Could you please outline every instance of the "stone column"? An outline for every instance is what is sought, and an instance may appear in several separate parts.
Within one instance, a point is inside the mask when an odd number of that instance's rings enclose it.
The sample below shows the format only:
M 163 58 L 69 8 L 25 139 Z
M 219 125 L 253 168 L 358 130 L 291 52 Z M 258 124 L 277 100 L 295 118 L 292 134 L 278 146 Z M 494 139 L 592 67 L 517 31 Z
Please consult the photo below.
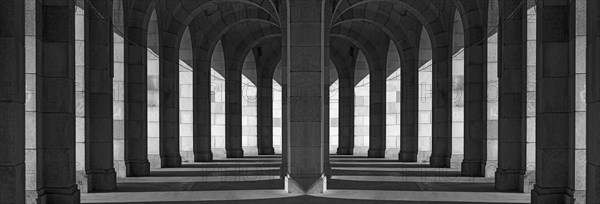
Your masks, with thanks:
M 332 72 L 336 72 L 339 80 L 338 85 L 338 133 L 338 146 L 336 152 L 339 155 L 353 155 L 354 143 L 354 105 L 355 101 L 354 96 L 354 78 L 356 63 L 358 56 L 359 49 L 350 43 L 337 40 L 332 40 L 330 48 L 331 67 L 335 67 L 337 70 L 331 70 Z
M 50 203 L 79 203 L 80 192 L 75 181 L 75 54 L 75 33 L 74 26 L 75 2 L 70 0 L 62 0 L 58 1 L 43 1 L 37 13 L 42 16 L 38 26 L 38 36 L 43 36 L 39 45 L 42 49 L 38 53 L 38 59 L 37 102 L 38 109 L 37 122 L 38 137 L 37 141 L 38 157 L 38 201 Z
M 258 77 L 257 92 L 257 98 L 258 116 L 257 127 L 258 155 L 274 155 L 273 140 L 273 88 L 272 90 L 273 82 L 273 77 L 271 71 L 271 76 L 265 76 L 268 74 L 262 74 L 264 69 L 268 69 L 268 67 L 261 67 L 258 62 L 260 60 L 256 60 L 257 62 Z
M 273 40 L 270 44 L 264 43 L 260 44 L 254 47 L 253 49 L 256 65 L 257 80 L 258 78 L 257 87 L 257 139 L 258 155 L 274 155 L 275 153 L 274 147 L 273 110 L 273 83 L 275 71 L 281 59 L 281 41 L 277 40 Z
M 600 126 L 597 124 L 600 124 L 600 68 L 600 42 L 600 1 L 588 0 L 587 3 L 587 62 L 587 75 L 586 86 L 590 91 L 586 90 L 587 102 L 587 110 L 586 114 L 587 120 L 587 149 L 586 199 L 587 203 L 600 203 Z
M 194 47 L 194 67 L 193 72 L 194 94 L 194 100 L 193 104 L 194 108 L 194 137 L 193 141 L 194 157 L 194 162 L 207 162 L 213 160 L 213 155 L 211 149 L 211 82 L 211 76 L 210 61 L 203 60 L 205 61 L 198 60 L 204 55 L 197 53 L 201 50 Z
M 500 1 L 500 19 L 507 19 L 500 22 L 498 43 L 499 49 L 498 59 L 499 73 L 499 116 L 498 127 L 499 131 L 498 140 L 498 167 L 495 178 L 495 188 L 500 191 L 517 191 L 526 192 L 529 185 L 525 180 L 526 172 L 526 150 L 527 128 L 526 121 L 527 83 L 527 49 L 526 42 L 527 30 L 524 30 L 526 23 L 526 8 L 520 6 L 521 0 L 508 0 L 506 1 Z
M 181 167 L 180 145 L 179 108 L 179 45 L 173 45 L 169 42 L 180 42 L 177 35 L 169 32 L 161 32 L 160 37 L 162 46 L 160 51 L 161 55 L 160 60 L 159 77 L 160 95 L 159 93 L 160 103 L 159 111 L 160 123 L 159 149 L 161 168 L 170 167 Z
M 284 157 L 287 157 L 287 174 L 285 180 L 285 191 L 306 194 L 321 193 L 326 190 L 326 159 L 328 155 L 324 147 L 328 133 L 326 133 L 327 118 L 325 92 L 328 88 L 329 82 L 327 78 L 329 50 L 325 48 L 329 45 L 328 29 L 329 24 L 326 20 L 324 2 L 316 0 L 290 0 L 287 6 L 288 14 L 286 19 L 285 45 L 287 51 L 285 57 L 289 64 L 285 77 L 288 79 L 286 88 L 288 89 L 287 100 L 288 105 L 283 107 L 289 110 L 286 116 L 288 133 L 283 135 L 290 138 L 286 140 Z
M 450 167 L 451 163 L 452 149 L 452 116 L 451 112 L 452 108 L 452 58 L 452 32 L 444 31 L 440 33 L 434 34 L 436 39 L 434 44 L 432 44 L 433 48 L 432 53 L 433 61 L 432 73 L 433 87 L 432 96 L 433 115 L 432 128 L 432 153 L 430 157 L 430 165 L 433 167 Z
M 2 189 L 2 193 L 0 193 L 0 201 L 10 203 L 25 203 L 25 37 L 25 6 L 24 1 L 2 1 L 0 4 L 0 10 L 4 12 L 0 21 L 0 56 L 2 56 L 2 60 L 0 60 L 0 129 L 0 144 L 0 189 Z
M 222 41 L 224 50 L 225 62 L 225 87 L 226 91 L 225 95 L 226 106 L 225 110 L 226 114 L 226 127 L 225 132 L 226 154 L 226 158 L 242 158 L 244 154 L 242 147 L 242 87 L 241 82 L 242 76 L 241 72 L 245 57 L 238 58 L 238 55 L 234 45 L 229 43 L 227 37 L 224 37 Z
M 124 12 L 124 28 L 125 48 L 125 66 L 124 70 L 125 82 L 125 117 L 124 121 L 125 137 L 125 154 L 126 176 L 147 176 L 150 172 L 150 164 L 148 160 L 148 133 L 147 129 L 148 125 L 148 115 L 147 104 L 148 100 L 147 85 L 147 27 L 143 25 L 144 19 L 148 20 L 151 14 L 142 13 L 137 10 L 130 8 L 132 3 L 126 1 Z
M 85 108 L 86 112 L 85 129 L 85 154 L 86 155 L 85 167 L 88 183 L 88 188 L 92 191 L 108 191 L 113 190 L 116 186 L 116 174 L 113 165 L 113 121 L 113 86 L 112 81 L 114 68 L 113 41 L 113 28 L 111 24 L 113 5 L 111 0 L 90 0 L 85 6 L 85 22 L 87 31 L 85 33 L 86 54 L 85 55 Z
M 369 143 L 368 158 L 385 158 L 386 138 L 386 116 L 386 104 L 385 102 L 386 96 L 385 92 L 386 80 L 385 66 L 381 65 L 372 68 L 370 67 L 370 87 L 369 85 L 370 92 L 369 98 L 370 102 L 369 111 Z
M 461 174 L 465 176 L 485 176 L 487 160 L 487 46 L 486 42 L 487 34 L 487 28 L 483 25 L 477 25 L 475 19 L 466 27 L 464 57 L 465 55 L 465 97 L 465 110 L 464 115 L 465 121 L 464 134 L 464 159 L 461 166 Z M 487 13 L 483 11 L 471 11 L 466 14 L 468 19 L 474 19 L 481 18 L 482 14 L 485 17 L 483 22 L 487 22 Z
M 352 67 L 339 67 L 346 70 L 350 72 L 345 76 L 339 75 L 339 134 L 337 154 L 340 155 L 353 155 L 354 143 L 354 77 L 354 69 L 355 63 L 349 66 Z
M 378 51 L 379 55 L 374 53 L 366 55 L 369 62 L 370 78 L 370 83 L 369 87 L 370 91 L 369 96 L 370 103 L 369 110 L 370 113 L 369 118 L 369 143 L 368 158 L 385 158 L 386 140 L 386 85 L 387 51 L 390 46 L 380 46 Z M 382 45 L 389 45 L 389 40 L 385 40 Z M 377 58 L 368 56 L 376 56 Z
M 565 0 L 557 1 L 538 1 L 536 6 L 538 10 L 537 27 L 537 87 L 536 144 L 536 181 L 532 194 L 532 203 L 582 203 L 585 196 L 585 185 L 581 185 L 580 181 L 585 180 L 585 171 L 582 170 L 585 153 L 585 146 L 582 141 L 586 134 L 580 130 L 585 130 L 585 110 L 576 90 L 583 88 L 585 73 L 583 69 L 585 60 L 577 61 L 584 56 L 575 57 L 584 49 L 585 24 L 581 23 L 585 14 L 577 17 L 583 9 L 577 7 L 584 6 L 586 2 Z
M 419 47 L 418 43 L 415 43 L 415 46 L 411 48 L 405 48 L 403 51 L 405 57 L 401 61 L 401 122 L 401 143 L 400 141 L 401 149 L 399 155 L 399 160 L 403 162 L 417 162 L 418 150 L 419 145 L 418 142 L 418 92 L 419 74 L 418 76 L 419 63 L 418 59 L 419 55 Z M 420 42 L 420 39 L 416 39 L 414 42 Z M 414 37 L 420 38 L 420 34 Z
M 192 44 L 193 54 L 193 112 L 193 142 L 194 162 L 208 162 L 213 160 L 213 155 L 211 149 L 211 68 L 212 51 L 210 52 L 198 45 L 202 38 L 198 36 L 204 34 L 199 31 L 198 21 L 193 21 L 189 26 Z

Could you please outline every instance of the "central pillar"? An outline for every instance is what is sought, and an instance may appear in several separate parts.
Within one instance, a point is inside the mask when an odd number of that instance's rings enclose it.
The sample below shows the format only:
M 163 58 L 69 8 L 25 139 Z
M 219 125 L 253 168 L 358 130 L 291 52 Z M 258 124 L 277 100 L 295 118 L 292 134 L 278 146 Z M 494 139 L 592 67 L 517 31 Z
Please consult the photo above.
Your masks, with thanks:
M 287 109 L 288 113 L 285 119 L 288 125 L 285 144 L 284 153 L 286 164 L 285 188 L 287 192 L 293 193 L 308 194 L 323 193 L 326 189 L 326 161 L 328 157 L 328 151 L 324 147 L 328 134 L 326 126 L 328 118 L 326 98 L 329 87 L 327 64 L 325 62 L 329 60 L 328 35 L 328 30 L 325 14 L 324 1 L 316 0 L 288 0 L 287 7 L 288 11 L 287 22 L 284 29 L 284 42 L 286 51 L 284 51 L 287 64 L 284 77 L 287 78 Z

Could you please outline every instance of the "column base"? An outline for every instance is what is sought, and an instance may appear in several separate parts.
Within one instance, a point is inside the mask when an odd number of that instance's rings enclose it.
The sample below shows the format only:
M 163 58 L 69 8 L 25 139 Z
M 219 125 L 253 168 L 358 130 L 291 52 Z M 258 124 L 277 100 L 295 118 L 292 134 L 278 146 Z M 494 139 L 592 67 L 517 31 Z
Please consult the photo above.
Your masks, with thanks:
M 400 153 L 398 155 L 399 161 L 404 162 L 415 162 L 419 161 L 417 159 L 418 153 L 416 152 L 400 151 Z
M 139 161 L 126 161 L 126 176 L 129 177 L 135 177 L 148 176 L 150 173 L 150 164 L 148 160 L 141 160 Z
M 259 148 L 258 150 L 258 154 L 261 155 L 274 155 L 275 153 L 274 148 L 272 147 L 265 147 L 263 148 Z
M 93 170 L 89 170 L 87 171 L 88 179 L 88 183 L 91 184 L 91 191 L 111 191 L 115 189 L 117 184 L 116 179 L 116 173 L 114 168 L 109 168 L 111 169 Z
M 0 189 L 7 190 L 0 193 L 0 201 L 10 203 L 25 203 L 25 163 L 18 163 L 20 164 L 6 165 L 0 165 Z
M 353 148 L 347 147 L 338 147 L 337 150 L 336 154 L 339 155 L 353 155 Z
M 555 203 L 558 204 L 558 203 L 562 204 L 566 203 L 565 196 L 566 198 L 565 189 L 563 188 L 543 188 L 537 185 L 535 185 L 533 190 L 531 192 L 531 203 L 534 204 L 551 204 Z
M 431 167 L 442 168 L 450 168 L 451 166 L 451 156 L 449 155 L 431 155 L 430 158 L 430 165 Z
M 299 194 L 304 195 L 308 195 L 321 194 L 325 192 L 327 188 L 327 178 L 324 174 L 319 177 L 298 177 L 292 178 L 288 174 L 285 178 L 285 191 L 289 193 Z
M 207 152 L 205 153 L 194 153 L 194 162 L 208 162 L 213 161 L 213 156 L 212 152 Z
M 497 191 L 510 192 L 520 192 L 527 193 L 531 191 L 535 182 L 535 175 L 534 171 L 516 170 L 512 170 L 502 169 L 498 168 L 495 174 L 495 188 Z
M 178 154 L 174 154 L 176 155 L 161 155 L 160 158 L 161 164 L 161 168 L 168 168 L 177 167 L 181 167 L 182 161 L 182 159 L 180 155 Z
M 485 177 L 486 163 L 485 161 L 471 161 L 463 160 L 462 164 L 461 165 L 461 176 L 478 177 Z
M 385 150 L 375 150 L 369 149 L 368 152 L 368 158 L 385 158 Z
M 65 188 L 50 188 L 46 187 L 40 190 L 41 194 L 40 192 L 38 199 L 38 202 L 42 201 L 46 201 L 43 203 L 51 203 L 72 204 L 76 204 L 80 203 L 80 192 L 77 188 L 77 185 Z
M 244 151 L 241 149 L 229 149 L 231 150 L 226 150 L 226 157 L 229 158 L 243 158 L 244 156 Z

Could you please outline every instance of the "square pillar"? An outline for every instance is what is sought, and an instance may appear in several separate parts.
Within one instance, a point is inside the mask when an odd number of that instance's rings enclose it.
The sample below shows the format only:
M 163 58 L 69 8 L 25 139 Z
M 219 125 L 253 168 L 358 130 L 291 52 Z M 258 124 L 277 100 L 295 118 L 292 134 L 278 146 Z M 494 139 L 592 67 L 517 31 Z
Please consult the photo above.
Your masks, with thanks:
M 532 194 L 532 203 L 584 203 L 585 191 L 585 184 L 581 185 L 580 181 L 585 181 L 585 174 L 582 170 L 583 166 L 581 159 L 585 154 L 585 146 L 582 141 L 585 136 L 581 129 L 585 130 L 585 110 L 576 91 L 582 89 L 586 74 L 583 70 L 584 56 L 577 56 L 585 46 L 583 24 L 576 22 L 584 20 L 576 18 L 582 11 L 578 6 L 585 6 L 585 3 L 567 0 L 558 0 L 556 1 L 538 1 L 537 36 L 537 87 L 536 144 L 536 181 Z
M 113 125 L 113 86 L 112 81 L 114 68 L 113 41 L 113 28 L 111 24 L 113 6 L 112 1 L 104 0 L 90 0 L 89 5 L 85 5 L 85 22 L 87 25 L 85 35 L 86 52 L 85 59 L 85 109 L 86 113 L 85 136 L 85 156 L 85 172 L 89 190 L 94 191 L 109 191 L 116 188 L 116 173 L 113 164 Z M 102 16 L 106 16 L 110 19 L 104 19 L 98 16 L 95 12 L 100 12 Z
M 193 119 L 194 123 L 193 128 L 193 140 L 194 162 L 208 162 L 213 160 L 213 155 L 211 149 L 211 70 L 210 61 L 211 55 L 208 54 L 208 51 L 201 49 L 195 45 L 193 47 L 194 62 L 193 63 L 194 67 L 193 72 L 193 111 L 194 109 Z M 195 26 L 190 26 L 191 37 L 193 42 L 195 42 L 197 38 L 196 33 Z
M 226 127 L 225 132 L 226 158 L 240 158 L 244 157 L 244 152 L 242 148 L 242 86 L 241 82 L 242 78 L 242 68 L 245 58 L 237 58 L 238 51 L 233 48 L 234 46 L 228 42 L 227 37 L 223 37 L 223 42 L 225 61 L 225 101 L 226 105 L 225 109 Z
M 42 16 L 38 22 L 38 26 L 37 35 L 42 37 L 39 45 L 42 49 L 38 53 L 37 105 L 38 109 L 37 120 L 37 136 L 38 188 L 38 201 L 50 203 L 80 203 L 80 192 L 75 181 L 75 70 L 75 17 L 75 2 L 70 0 L 61 0 L 59 1 L 43 1 L 40 5 L 38 14 Z
M 0 201 L 10 203 L 25 203 L 25 37 L 25 6 L 24 1 L 2 1 L 0 4 L 0 11 L 5 12 L 0 20 L 0 56 L 2 56 L 0 63 L 0 154 Z
M 517 0 L 500 1 L 500 19 L 506 19 L 512 12 L 512 17 L 507 20 L 500 22 L 499 37 L 499 86 L 498 155 L 498 166 L 495 177 L 495 189 L 501 191 L 516 191 L 527 192 L 533 182 L 526 176 L 527 168 L 526 164 L 527 146 L 527 131 L 528 127 L 526 122 L 527 98 L 527 51 L 526 8 L 520 7 L 521 1 Z
M 141 13 L 126 7 L 124 10 L 124 35 L 125 41 L 124 76 L 125 80 L 124 97 L 124 132 L 126 176 L 132 177 L 149 175 L 150 171 L 150 164 L 148 158 L 148 109 L 147 72 L 148 68 L 147 63 L 147 28 L 143 26 L 143 21 L 150 18 L 150 14 Z
M 328 69 L 329 53 L 328 22 L 326 22 L 325 5 L 324 1 L 314 0 L 290 0 L 289 2 L 284 35 L 286 54 L 284 56 L 288 66 L 284 76 L 287 80 L 287 106 L 283 106 L 287 111 L 287 133 L 283 135 L 288 138 L 284 141 L 286 162 L 285 190 L 289 192 L 305 194 L 321 193 L 326 191 L 328 147 L 326 148 L 328 134 L 326 126 L 328 118 L 326 93 L 329 89 Z
M 257 125 L 258 131 L 257 129 L 258 155 L 274 155 L 273 140 L 273 76 L 263 76 L 260 74 L 258 79 L 257 96 L 258 118 Z M 264 67 L 258 67 L 257 66 L 258 70 L 267 69 Z
M 405 49 L 404 53 L 405 58 L 401 60 L 402 65 L 401 72 L 401 117 L 401 139 L 400 143 L 401 147 L 399 155 L 399 161 L 406 162 L 417 162 L 418 160 L 418 112 L 418 87 L 418 76 L 418 63 L 419 47 L 417 46 L 410 49 Z
M 385 158 L 386 140 L 386 68 L 387 54 L 384 56 L 379 56 L 381 59 L 375 59 L 368 57 L 370 73 L 370 83 L 369 87 L 370 91 L 369 96 L 370 103 L 369 110 L 369 143 L 368 158 Z M 386 49 L 378 52 L 380 54 L 386 53 L 389 46 L 381 46 L 380 49 Z M 376 55 L 373 53 L 366 56 Z M 389 40 L 386 41 L 389 45 Z
M 179 99 L 179 45 L 168 45 L 167 42 L 179 42 L 179 40 L 172 40 L 178 37 L 177 35 L 167 32 L 162 32 L 160 36 L 163 45 L 160 51 L 161 54 L 159 72 L 160 72 L 159 81 L 160 90 L 159 92 L 160 104 L 159 108 L 160 126 L 159 144 L 160 164 L 160 168 L 173 167 L 181 167 L 180 144 L 179 107 L 180 103 Z
M 344 77 L 340 76 L 339 83 L 339 134 L 337 154 L 340 155 L 353 155 L 354 143 L 354 79 L 354 71 L 348 77 Z M 354 65 L 352 65 L 352 70 L 354 70 Z
M 479 42 L 484 41 L 487 36 L 487 28 L 481 25 L 471 25 L 474 27 L 468 29 L 468 41 L 464 50 L 465 58 L 465 109 L 464 116 L 465 118 L 464 159 L 461 166 L 461 174 L 464 176 L 485 176 L 487 160 L 487 93 L 487 44 Z M 479 15 L 479 12 L 471 12 L 467 15 Z
M 600 1 L 587 0 L 587 33 L 586 85 L 586 99 L 587 103 L 586 112 L 586 148 L 587 146 L 586 155 L 587 162 L 586 165 L 586 203 L 600 203 L 600 125 L 600 92 L 600 60 Z
M 432 75 L 433 85 L 433 99 L 432 103 L 433 107 L 432 142 L 432 153 L 430 157 L 430 167 L 441 167 L 448 168 L 451 166 L 452 146 L 452 96 L 451 92 L 452 82 L 452 47 L 451 32 L 445 31 L 435 34 L 434 33 L 437 45 L 431 45 L 435 47 L 432 49 L 433 61 Z

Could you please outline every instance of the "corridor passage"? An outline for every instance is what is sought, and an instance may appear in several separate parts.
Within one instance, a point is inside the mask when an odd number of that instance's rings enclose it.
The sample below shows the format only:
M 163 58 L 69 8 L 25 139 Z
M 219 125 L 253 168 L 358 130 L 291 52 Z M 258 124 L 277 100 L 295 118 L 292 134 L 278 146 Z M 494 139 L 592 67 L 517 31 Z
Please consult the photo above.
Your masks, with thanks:
M 498 203 L 565 204 L 600 204 L 600 0 L 0 0 L 0 204 L 157 203 Z
M 480 177 L 463 177 L 458 168 L 431 168 L 428 164 L 404 163 L 389 159 L 382 159 L 353 156 L 332 156 L 332 178 L 327 181 L 328 191 L 320 195 L 289 194 L 281 190 L 285 182 L 280 177 L 281 156 L 259 156 L 240 159 L 230 159 L 216 160 L 210 163 L 184 163 L 180 168 L 152 169 L 150 175 L 145 177 L 125 178 L 119 181 L 117 189 L 111 192 L 87 194 L 82 194 L 82 203 L 195 203 L 199 202 L 212 203 L 361 203 L 377 201 L 379 203 L 528 203 L 530 194 L 497 192 L 494 188 L 493 180 Z

